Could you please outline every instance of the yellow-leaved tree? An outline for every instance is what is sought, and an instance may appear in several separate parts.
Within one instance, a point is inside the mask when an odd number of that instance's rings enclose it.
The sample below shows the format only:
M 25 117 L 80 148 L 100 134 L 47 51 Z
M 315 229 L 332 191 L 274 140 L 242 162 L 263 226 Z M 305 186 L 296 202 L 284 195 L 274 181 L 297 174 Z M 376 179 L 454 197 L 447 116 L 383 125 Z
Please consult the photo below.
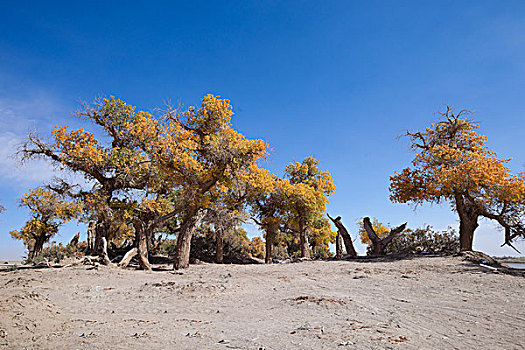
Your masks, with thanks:
M 525 205 L 525 186 L 523 174 L 513 175 L 505 164 L 510 160 L 499 158 L 486 144 L 487 138 L 475 131 L 479 127 L 468 119 L 470 112 L 465 110 L 455 113 L 453 109 L 447 106 L 446 111 L 440 114 L 440 119 L 422 132 L 407 132 L 412 148 L 417 153 L 411 167 L 405 169 L 391 177 L 390 192 L 392 201 L 402 203 L 412 202 L 417 205 L 426 202 L 438 203 L 444 201 L 450 202 L 460 218 L 460 242 L 461 250 L 472 250 L 474 232 L 478 226 L 478 220 L 482 217 L 494 220 L 505 229 L 505 244 L 512 246 L 512 240 L 519 236 L 525 237 L 523 217 Z
M 187 268 L 189 264 L 191 239 L 195 230 L 209 209 L 213 207 L 213 201 L 217 196 L 216 191 L 221 188 L 228 188 L 240 172 L 247 169 L 267 154 L 267 145 L 261 140 L 250 140 L 233 128 L 231 122 L 233 110 L 229 100 L 207 95 L 202 100 L 200 108 L 190 107 L 185 112 L 169 111 L 164 122 L 147 115 L 140 116 L 138 122 L 129 125 L 132 134 L 136 136 L 142 149 L 148 156 L 154 166 L 161 170 L 173 190 L 177 192 L 177 200 L 173 212 L 178 214 L 181 222 L 175 252 L 174 269 Z
M 336 233 L 331 230 L 329 222 L 325 217 L 326 206 L 328 203 L 328 196 L 335 192 L 336 188 L 329 172 L 320 170 L 318 166 L 319 161 L 312 157 L 307 157 L 301 162 L 296 162 L 288 164 L 285 169 L 285 177 L 287 182 L 283 188 L 287 199 L 289 212 L 288 225 L 291 228 L 296 227 L 299 237 L 301 257 L 310 258 L 310 247 L 307 239 L 315 237 L 314 241 L 318 246 L 335 240 Z
M 38 188 L 30 189 L 21 200 L 20 205 L 26 207 L 30 210 L 31 217 L 20 230 L 14 230 L 10 232 L 11 236 L 16 239 L 22 240 L 28 249 L 28 261 L 34 260 L 41 252 L 44 244 L 54 235 L 58 232 L 59 227 L 66 223 L 70 220 L 79 216 L 82 210 L 82 206 L 78 203 L 72 202 L 68 202 L 60 198 L 55 192 Z

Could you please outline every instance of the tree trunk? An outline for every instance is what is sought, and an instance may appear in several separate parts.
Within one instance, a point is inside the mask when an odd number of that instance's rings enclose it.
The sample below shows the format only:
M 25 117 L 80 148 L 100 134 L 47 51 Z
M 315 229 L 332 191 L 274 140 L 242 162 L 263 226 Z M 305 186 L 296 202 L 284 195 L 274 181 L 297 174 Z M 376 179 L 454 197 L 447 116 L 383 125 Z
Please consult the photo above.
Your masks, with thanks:
M 460 217 L 460 227 L 459 231 L 460 239 L 460 251 L 472 251 L 474 232 L 478 226 L 477 219 L 473 220 L 465 219 Z
M 87 234 L 87 251 L 90 255 L 95 253 L 95 238 L 96 234 L 95 229 L 95 224 L 92 220 L 88 223 Z
M 143 221 L 137 218 L 134 222 L 134 225 L 136 237 L 136 242 L 138 258 L 139 265 L 143 270 L 151 271 L 152 268 L 149 262 L 148 253 L 148 239 L 145 225 Z
M 272 262 L 272 250 L 275 233 L 271 228 L 267 228 L 266 233 L 266 244 L 265 259 L 265 263 L 267 264 L 271 264 Z
M 35 242 L 33 247 L 29 254 L 29 261 L 33 261 L 34 260 L 39 256 L 43 249 L 43 246 L 46 240 L 46 236 L 44 235 L 40 235 L 35 238 Z
M 339 259 L 343 256 L 342 238 L 340 233 L 338 231 L 336 238 L 336 258 Z
M 347 254 L 353 257 L 357 257 L 357 253 L 353 245 L 353 243 L 351 237 L 346 228 L 342 223 L 341 221 L 341 217 L 339 216 L 335 219 L 333 219 L 327 212 L 327 215 L 332 221 L 334 223 L 338 230 L 338 232 L 342 238 L 344 242 Z
M 299 221 L 299 227 L 300 243 L 301 257 L 304 258 L 310 258 L 310 251 L 308 241 L 308 237 L 309 229 L 308 224 L 306 218 L 305 219 L 303 215 Z
M 129 264 L 132 258 L 138 254 L 138 249 L 135 247 L 133 248 L 127 252 L 119 263 L 118 266 L 121 267 L 127 267 Z
M 455 198 L 456 203 L 456 207 L 460 220 L 460 227 L 459 231 L 460 239 L 460 251 L 472 251 L 474 232 L 478 226 L 478 221 L 479 215 L 474 208 L 473 208 L 466 203 L 462 195 L 456 195 Z
M 197 226 L 200 222 L 204 216 L 204 212 L 201 212 L 197 209 L 193 209 L 188 211 L 182 224 L 177 240 L 177 245 L 175 250 L 174 267 L 175 270 L 186 268 L 189 266 L 189 261 L 191 245 L 191 239 Z
M 101 237 L 102 245 L 100 249 L 100 260 L 102 264 L 109 266 L 113 265 L 112 264 L 107 251 L 107 247 L 108 245 L 106 237 Z
M 106 221 L 99 220 L 95 227 L 95 241 L 94 245 L 95 251 L 91 254 L 100 256 L 102 264 L 109 265 L 111 264 L 111 262 L 108 255 L 107 248 L 109 232 L 109 223 L 105 222 Z
M 363 222 L 364 229 L 365 229 L 372 244 L 372 249 L 371 256 L 383 256 L 386 254 L 385 249 L 390 242 L 399 234 L 406 228 L 407 222 L 395 228 L 391 229 L 388 235 L 381 240 L 374 230 L 369 217 L 364 217 Z

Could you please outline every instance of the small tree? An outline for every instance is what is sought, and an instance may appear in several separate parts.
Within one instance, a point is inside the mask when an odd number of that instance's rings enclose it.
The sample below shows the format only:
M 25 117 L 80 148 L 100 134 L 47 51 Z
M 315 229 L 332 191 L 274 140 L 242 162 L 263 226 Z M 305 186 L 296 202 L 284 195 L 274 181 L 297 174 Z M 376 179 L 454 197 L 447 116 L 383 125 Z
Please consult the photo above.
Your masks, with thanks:
M 525 237 L 523 217 L 525 206 L 525 186 L 523 174 L 513 175 L 505 165 L 509 160 L 499 158 L 486 144 L 487 138 L 475 132 L 478 127 L 468 119 L 470 112 L 463 110 L 456 114 L 448 105 L 444 113 L 439 113 L 440 119 L 423 131 L 405 133 L 410 139 L 412 149 L 417 152 L 411 168 L 407 168 L 391 177 L 390 192 L 392 201 L 402 203 L 412 202 L 417 205 L 426 202 L 438 203 L 445 201 L 451 202 L 453 210 L 457 212 L 460 220 L 459 234 L 461 251 L 472 250 L 473 237 L 480 217 L 491 219 L 499 223 L 505 230 L 505 244 L 512 246 L 511 241 L 518 236 Z
M 329 196 L 334 193 L 336 188 L 329 172 L 320 170 L 318 166 L 319 161 L 312 157 L 307 157 L 301 163 L 297 162 L 288 164 L 285 169 L 285 177 L 289 182 L 285 183 L 284 191 L 288 202 L 290 215 L 289 222 L 290 227 L 296 226 L 298 230 L 299 236 L 301 257 L 310 258 L 310 249 L 308 240 L 314 233 L 314 226 L 317 226 L 315 233 L 317 233 L 316 241 L 316 245 L 323 241 L 327 243 L 326 239 L 333 242 L 336 234 L 331 231 L 329 223 L 324 217 Z
M 44 244 L 54 235 L 58 232 L 59 227 L 76 217 L 81 213 L 81 205 L 77 203 L 71 203 L 60 199 L 58 195 L 52 191 L 36 188 L 29 191 L 21 200 L 21 206 L 27 207 L 31 213 L 31 219 L 25 223 L 23 227 L 19 230 L 13 230 L 10 233 L 13 238 L 23 240 L 28 249 L 28 260 L 33 261 L 41 252 Z

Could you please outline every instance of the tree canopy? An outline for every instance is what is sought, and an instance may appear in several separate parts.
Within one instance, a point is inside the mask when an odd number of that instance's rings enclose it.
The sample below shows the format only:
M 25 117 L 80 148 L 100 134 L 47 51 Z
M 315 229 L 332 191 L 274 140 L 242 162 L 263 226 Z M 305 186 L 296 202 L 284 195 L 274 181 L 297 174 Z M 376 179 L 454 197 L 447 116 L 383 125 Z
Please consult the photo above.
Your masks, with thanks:
M 506 165 L 510 159 L 501 159 L 487 145 L 487 137 L 476 132 L 479 127 L 468 118 L 471 113 L 465 110 L 455 113 L 453 109 L 447 106 L 446 111 L 439 114 L 439 120 L 423 131 L 406 133 L 416 154 L 411 167 L 405 169 L 391 177 L 390 189 L 392 201 L 402 203 L 412 202 L 417 205 L 426 202 L 439 203 L 443 201 L 449 201 L 460 217 L 460 241 L 462 250 L 472 250 L 474 232 L 478 225 L 478 218 L 483 217 L 494 220 L 505 229 L 505 244 L 511 245 L 513 239 L 519 236 L 525 236 L 523 217 L 525 206 L 525 186 L 523 174 L 514 175 Z
M 80 203 L 70 202 L 61 199 L 59 195 L 52 191 L 39 188 L 31 189 L 20 201 L 20 205 L 29 209 L 31 217 L 20 230 L 14 230 L 9 233 L 13 238 L 21 240 L 28 246 L 29 250 L 28 259 L 32 260 L 38 256 L 41 251 L 44 244 L 54 235 L 58 232 L 59 227 L 74 218 L 78 217 L 82 211 L 82 207 Z

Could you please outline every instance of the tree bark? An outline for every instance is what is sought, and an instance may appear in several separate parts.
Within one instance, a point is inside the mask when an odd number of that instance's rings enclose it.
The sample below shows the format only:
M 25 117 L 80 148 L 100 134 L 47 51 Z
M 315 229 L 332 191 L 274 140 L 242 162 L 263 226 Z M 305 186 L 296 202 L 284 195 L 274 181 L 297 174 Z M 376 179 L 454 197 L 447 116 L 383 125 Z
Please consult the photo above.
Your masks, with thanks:
M 477 218 L 473 219 L 467 218 L 460 218 L 460 227 L 459 231 L 460 239 L 460 251 L 472 251 L 473 246 L 473 242 L 474 232 L 478 226 Z
M 44 234 L 45 235 L 40 235 L 35 238 L 35 242 L 32 249 L 29 254 L 29 260 L 32 261 L 36 259 L 39 256 L 43 249 L 43 246 L 46 240 L 46 235 Z
M 307 221 L 305 217 L 301 216 L 299 220 L 299 229 L 300 243 L 301 257 L 304 258 L 310 258 L 310 251 L 308 241 L 308 237 L 309 229 Z
M 221 264 L 223 263 L 223 229 L 221 228 L 217 228 L 215 229 L 216 237 L 216 263 Z
M 343 252 L 342 239 L 341 235 L 338 231 L 336 238 L 336 258 L 339 259 L 343 256 Z
M 187 268 L 189 265 L 189 261 L 191 245 L 191 239 L 197 226 L 203 218 L 204 213 L 197 209 L 193 209 L 188 211 L 182 223 L 180 231 L 178 235 L 177 241 L 177 245 L 175 251 L 174 266 L 173 264 L 175 270 Z
M 105 265 L 110 266 L 112 265 L 111 261 L 109 258 L 108 252 L 107 249 L 108 245 L 106 237 L 102 237 L 101 239 L 102 243 L 102 246 L 100 250 L 100 259 L 101 263 Z
M 327 212 L 327 215 L 332 221 L 334 223 L 338 230 L 339 235 L 341 236 L 344 242 L 346 250 L 348 255 L 355 257 L 357 256 L 357 253 L 353 245 L 353 243 L 350 235 L 348 231 L 341 221 L 341 217 L 339 215 L 336 219 L 332 218 Z
M 87 251 L 91 254 L 95 253 L 95 238 L 96 234 L 95 229 L 95 223 L 91 221 L 88 223 L 87 234 Z
M 126 253 L 122 259 L 118 264 L 119 267 L 127 267 L 129 264 L 132 258 L 138 254 L 138 249 L 135 247 L 134 247 Z
M 138 258 L 139 266 L 143 269 L 149 271 L 153 270 L 149 262 L 148 251 L 148 239 L 145 224 L 143 221 L 137 218 L 134 222 L 134 226 L 136 235 L 136 242 Z
M 395 228 L 391 229 L 388 235 L 382 239 L 380 239 L 374 230 L 369 218 L 365 217 L 363 220 L 364 227 L 372 244 L 372 256 L 383 256 L 386 254 L 385 249 L 387 246 L 393 239 L 397 235 L 403 231 L 406 227 L 407 223 L 405 223 Z
M 455 195 L 456 208 L 460 219 L 460 226 L 459 230 L 460 240 L 460 251 L 472 251 L 474 232 L 479 225 L 478 223 L 479 213 L 471 206 L 467 203 L 461 195 Z
M 268 224 L 267 225 L 266 223 L 264 227 L 266 232 L 266 242 L 265 263 L 270 265 L 273 261 L 272 250 L 275 239 L 276 235 L 277 237 L 277 232 L 279 228 L 279 224 L 275 223 L 276 222 L 272 222 Z

